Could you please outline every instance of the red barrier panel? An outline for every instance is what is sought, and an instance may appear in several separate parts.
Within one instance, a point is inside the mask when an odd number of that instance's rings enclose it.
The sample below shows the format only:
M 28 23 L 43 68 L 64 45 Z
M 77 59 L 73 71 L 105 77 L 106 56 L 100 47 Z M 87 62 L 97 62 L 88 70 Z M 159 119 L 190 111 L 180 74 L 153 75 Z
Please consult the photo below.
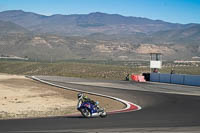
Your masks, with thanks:
M 138 82 L 146 82 L 145 78 L 143 77 L 145 76 L 138 76 Z
M 144 76 L 136 75 L 132 74 L 131 77 L 132 80 L 138 82 L 146 82 L 146 79 L 145 81 Z
M 133 81 L 137 81 L 138 83 L 138 75 L 136 75 L 132 74 L 131 77 L 131 78 Z

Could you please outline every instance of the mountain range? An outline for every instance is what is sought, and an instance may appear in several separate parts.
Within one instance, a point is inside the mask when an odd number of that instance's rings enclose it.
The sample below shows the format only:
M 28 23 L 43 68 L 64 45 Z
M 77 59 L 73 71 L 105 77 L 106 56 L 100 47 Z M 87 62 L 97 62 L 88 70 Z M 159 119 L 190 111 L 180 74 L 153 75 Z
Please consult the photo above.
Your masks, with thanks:
M 187 24 L 171 23 L 160 20 L 152 20 L 147 18 L 122 16 L 118 14 L 109 14 L 97 12 L 88 14 L 82 14 L 62 15 L 58 14 L 49 16 L 42 15 L 30 12 L 25 12 L 21 10 L 12 10 L 0 12 L 0 54 L 4 55 L 27 56 L 32 59 L 37 58 L 41 60 L 48 60 L 50 57 L 56 60 L 75 59 L 104 59 L 125 60 L 148 59 L 148 53 L 153 52 L 159 52 L 163 53 L 165 59 L 189 59 L 193 56 L 200 56 L 200 24 Z

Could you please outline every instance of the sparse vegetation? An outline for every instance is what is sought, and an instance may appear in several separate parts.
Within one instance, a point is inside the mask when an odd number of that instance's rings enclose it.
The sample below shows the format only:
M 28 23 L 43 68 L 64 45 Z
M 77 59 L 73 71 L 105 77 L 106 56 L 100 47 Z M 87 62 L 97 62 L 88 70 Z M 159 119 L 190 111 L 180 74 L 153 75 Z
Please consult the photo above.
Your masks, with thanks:
M 83 63 L 76 61 L 59 62 L 53 63 L 35 62 L 17 61 L 0 61 L 0 73 L 16 74 L 23 75 L 49 75 L 53 76 L 53 75 L 70 77 L 91 78 L 101 79 L 118 80 L 124 80 L 125 76 L 129 73 L 140 74 L 145 72 L 149 72 L 149 68 L 144 66 L 145 67 L 133 66 L 132 65 L 124 66 L 128 63 L 122 62 L 118 62 L 120 63 L 114 62 L 112 65 L 112 62 L 106 63 L 89 62 L 81 62 Z M 200 74 L 200 67 L 190 66 L 178 66 L 174 68 L 175 72 L 175 73 L 182 74 L 193 74 L 197 75 Z M 162 73 L 170 73 L 171 71 L 171 67 L 162 67 L 164 68 L 159 71 Z

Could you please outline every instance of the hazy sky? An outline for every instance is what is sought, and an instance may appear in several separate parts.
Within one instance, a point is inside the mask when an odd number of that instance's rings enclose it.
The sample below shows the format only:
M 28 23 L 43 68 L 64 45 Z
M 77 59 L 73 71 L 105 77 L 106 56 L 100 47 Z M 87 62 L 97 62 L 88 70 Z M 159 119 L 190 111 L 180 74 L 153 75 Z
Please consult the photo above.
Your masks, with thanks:
M 93 12 L 101 12 L 115 14 L 119 14 L 127 16 L 145 17 L 147 18 L 165 20 L 163 21 L 182 23 L 200 23 L 200 0 L 0 0 L 0 11 L 11 10 L 18 10 L 20 9 L 26 11 L 33 12 L 45 15 L 60 14 L 87 14 Z

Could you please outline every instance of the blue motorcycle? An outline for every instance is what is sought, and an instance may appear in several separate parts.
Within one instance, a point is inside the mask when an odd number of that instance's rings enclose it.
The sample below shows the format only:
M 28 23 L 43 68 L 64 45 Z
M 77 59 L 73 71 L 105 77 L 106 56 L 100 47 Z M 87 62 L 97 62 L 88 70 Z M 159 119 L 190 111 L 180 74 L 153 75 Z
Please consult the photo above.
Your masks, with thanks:
M 79 110 L 84 117 L 88 118 L 98 116 L 102 117 L 102 118 L 107 116 L 107 114 L 105 110 L 103 108 L 99 107 L 98 102 L 94 105 L 95 104 L 91 104 L 90 102 L 85 102 L 78 104 L 77 109 L 78 110 Z

